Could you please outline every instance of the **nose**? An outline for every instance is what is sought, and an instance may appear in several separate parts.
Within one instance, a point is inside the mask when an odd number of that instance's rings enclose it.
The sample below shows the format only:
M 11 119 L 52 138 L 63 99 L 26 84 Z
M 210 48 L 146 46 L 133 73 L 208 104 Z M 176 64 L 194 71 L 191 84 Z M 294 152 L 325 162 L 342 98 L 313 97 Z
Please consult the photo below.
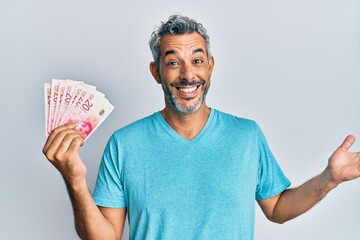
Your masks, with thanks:
M 190 81 L 194 80 L 194 71 L 193 66 L 189 63 L 183 63 L 181 69 L 181 74 L 180 78 L 181 80 L 185 80 L 190 82 Z

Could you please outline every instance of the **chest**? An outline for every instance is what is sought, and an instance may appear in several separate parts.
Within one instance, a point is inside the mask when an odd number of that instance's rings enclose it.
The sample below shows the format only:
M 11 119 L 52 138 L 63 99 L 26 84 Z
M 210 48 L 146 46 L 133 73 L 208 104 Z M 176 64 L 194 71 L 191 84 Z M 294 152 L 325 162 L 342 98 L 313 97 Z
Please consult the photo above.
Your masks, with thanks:
M 225 202 L 229 205 L 246 204 L 253 201 L 257 182 L 258 156 L 256 149 L 248 142 L 221 141 L 215 144 L 201 143 L 194 145 L 159 144 L 154 141 L 144 146 L 131 149 L 131 154 L 127 154 L 123 169 L 123 183 L 126 199 L 130 210 L 142 211 L 148 209 L 161 211 L 178 210 L 187 205 L 193 209 L 199 209 L 204 206 L 211 207 L 221 206 Z

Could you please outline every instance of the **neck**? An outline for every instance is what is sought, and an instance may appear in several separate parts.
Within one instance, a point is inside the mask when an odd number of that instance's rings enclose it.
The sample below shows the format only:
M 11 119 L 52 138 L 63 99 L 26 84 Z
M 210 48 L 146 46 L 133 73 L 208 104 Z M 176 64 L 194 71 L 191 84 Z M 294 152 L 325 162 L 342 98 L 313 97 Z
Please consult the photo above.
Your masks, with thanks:
M 203 128 L 206 123 L 210 113 L 210 109 L 204 102 L 200 108 L 195 112 L 191 114 L 183 115 L 178 113 L 174 111 L 171 107 L 167 106 L 161 111 L 161 113 L 166 122 L 179 134 L 185 138 L 190 140 L 197 136 Z

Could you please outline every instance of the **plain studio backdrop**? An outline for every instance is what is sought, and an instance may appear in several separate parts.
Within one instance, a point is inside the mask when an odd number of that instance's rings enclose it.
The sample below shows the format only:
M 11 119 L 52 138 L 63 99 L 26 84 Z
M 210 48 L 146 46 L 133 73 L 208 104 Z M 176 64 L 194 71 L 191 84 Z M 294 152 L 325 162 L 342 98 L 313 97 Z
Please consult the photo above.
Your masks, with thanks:
M 297 186 L 324 169 L 331 154 L 350 133 L 360 138 L 360 2 L 355 0 L 269 1 L 110 1 L 32 1 L 2 0 L 0 4 L 0 73 L 1 81 L 0 94 L 1 114 L 0 221 L 0 239 L 78 239 L 74 229 L 72 209 L 62 178 L 55 168 L 46 160 L 41 151 L 45 140 L 43 82 L 50 82 L 52 78 L 69 78 L 97 86 L 116 108 L 113 112 L 81 148 L 81 155 L 87 167 L 89 188 L 93 189 L 102 152 L 109 137 L 115 130 L 163 108 L 164 102 L 162 89 L 153 79 L 148 69 L 151 54 L 147 43 L 153 28 L 173 14 L 180 13 L 196 19 L 204 24 L 211 36 L 211 48 L 216 62 L 207 102 L 212 107 L 238 116 L 256 120 L 262 128 L 273 152 L 293 186 Z M 347 239 L 360 239 L 360 179 L 341 185 L 307 213 L 283 225 L 271 223 L 265 217 L 257 206 L 255 239 L 326 239 L 330 240 Z M 360 150 L 360 141 L 353 146 L 352 150 Z M 126 225 L 124 239 L 128 237 L 128 226 Z

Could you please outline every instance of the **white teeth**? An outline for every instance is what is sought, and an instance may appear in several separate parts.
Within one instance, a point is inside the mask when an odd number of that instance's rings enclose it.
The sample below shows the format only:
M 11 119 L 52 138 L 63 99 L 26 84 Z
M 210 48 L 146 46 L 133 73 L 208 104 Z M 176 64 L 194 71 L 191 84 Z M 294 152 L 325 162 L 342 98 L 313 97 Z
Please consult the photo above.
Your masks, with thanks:
M 182 92 L 188 93 L 193 92 L 198 88 L 195 86 L 190 88 L 189 87 L 187 88 L 178 88 L 179 91 Z

